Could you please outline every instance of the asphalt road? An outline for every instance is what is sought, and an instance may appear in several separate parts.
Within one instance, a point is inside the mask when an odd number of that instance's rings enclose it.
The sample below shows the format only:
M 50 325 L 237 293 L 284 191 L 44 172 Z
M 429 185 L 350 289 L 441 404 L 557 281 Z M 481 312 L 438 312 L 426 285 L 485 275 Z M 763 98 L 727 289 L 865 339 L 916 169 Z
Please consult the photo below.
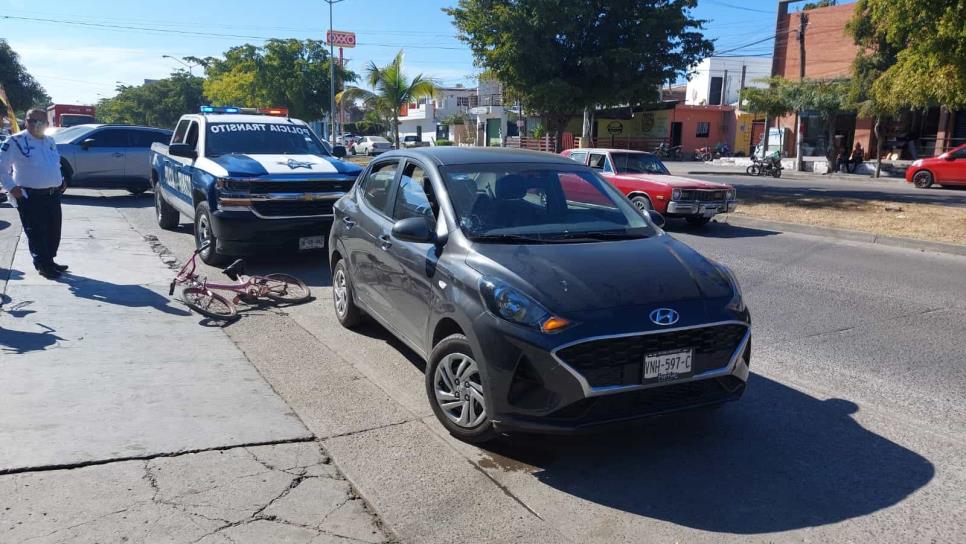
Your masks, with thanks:
M 696 232 L 672 223 L 670 233 L 735 269 L 754 316 L 752 376 L 745 398 L 716 412 L 674 415 L 608 435 L 580 438 L 511 437 L 482 449 L 451 440 L 432 419 L 423 390 L 422 362 L 375 324 L 352 333 L 339 327 L 331 308 L 330 280 L 323 255 L 265 257 L 249 262 L 254 271 L 286 271 L 307 279 L 317 300 L 278 312 L 253 311 L 226 328 L 273 386 L 321 439 L 334 461 L 403 541 L 454 541 L 464 537 L 477 541 L 564 542 L 963 542 L 966 538 L 966 438 L 966 378 L 962 340 L 966 331 L 966 258 L 717 225 Z M 102 205 L 119 206 L 137 230 L 155 236 L 181 259 L 193 249 L 189 227 L 172 232 L 157 229 L 150 198 L 107 193 Z
M 901 202 L 958 206 L 966 206 L 966 187 L 948 187 L 934 186 L 928 189 L 919 189 L 901 179 L 887 178 L 876 180 L 863 176 L 842 175 L 833 177 L 798 173 L 777 178 L 745 175 L 742 168 L 714 167 L 700 163 L 670 162 L 666 165 L 673 174 L 734 185 L 738 191 L 739 199 L 750 194 L 793 196 L 807 195 L 828 197 Z

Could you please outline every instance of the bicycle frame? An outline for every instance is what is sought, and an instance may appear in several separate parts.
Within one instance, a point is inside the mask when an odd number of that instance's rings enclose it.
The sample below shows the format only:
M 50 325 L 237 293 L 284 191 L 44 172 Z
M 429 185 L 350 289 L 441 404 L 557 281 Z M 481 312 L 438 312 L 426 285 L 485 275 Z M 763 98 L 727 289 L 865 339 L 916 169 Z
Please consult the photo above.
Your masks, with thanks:
M 207 277 L 200 279 L 196 273 L 197 265 L 196 260 L 200 252 L 206 250 L 208 242 L 194 252 L 191 257 L 181 268 L 170 286 L 169 294 L 173 295 L 175 286 L 179 284 L 185 284 L 203 289 L 207 291 L 215 290 L 226 291 L 236 293 L 233 302 L 238 303 L 241 296 L 259 297 L 264 296 L 268 290 L 259 276 L 249 276 L 239 275 L 239 282 L 232 284 L 225 284 L 208 282 Z

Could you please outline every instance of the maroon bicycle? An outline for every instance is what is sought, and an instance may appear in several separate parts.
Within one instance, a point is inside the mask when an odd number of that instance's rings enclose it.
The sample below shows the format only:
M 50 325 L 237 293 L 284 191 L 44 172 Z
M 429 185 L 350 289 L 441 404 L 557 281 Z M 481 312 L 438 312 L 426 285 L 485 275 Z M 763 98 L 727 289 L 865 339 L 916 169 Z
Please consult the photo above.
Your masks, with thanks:
M 310 289 L 299 279 L 288 274 L 246 275 L 244 261 L 240 258 L 224 269 L 223 273 L 237 283 L 229 284 L 212 283 L 196 274 L 196 261 L 200 252 L 207 248 L 207 242 L 194 252 L 189 260 L 180 270 L 170 285 L 169 294 L 173 296 L 176 285 L 185 285 L 182 293 L 185 304 L 200 314 L 215 319 L 231 319 L 237 316 L 237 303 L 241 301 L 254 301 L 267 298 L 276 302 L 297 303 L 308 301 L 311 297 Z M 236 293 L 231 301 L 213 290 L 225 291 Z

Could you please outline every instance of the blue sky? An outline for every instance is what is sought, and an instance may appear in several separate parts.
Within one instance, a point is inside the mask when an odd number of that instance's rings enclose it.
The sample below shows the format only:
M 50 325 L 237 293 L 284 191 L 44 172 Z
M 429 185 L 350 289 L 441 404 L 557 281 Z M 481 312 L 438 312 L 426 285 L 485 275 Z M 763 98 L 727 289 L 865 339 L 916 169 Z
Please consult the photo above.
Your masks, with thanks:
M 328 25 L 328 5 L 320 0 L 224 1 L 202 0 L 131 1 L 111 0 L 0 0 L 0 36 L 7 40 L 57 103 L 93 103 L 103 96 L 112 96 L 117 83 L 138 84 L 147 78 L 164 77 L 180 65 L 161 56 L 217 56 L 229 47 L 245 43 L 259 43 L 266 37 L 323 38 Z M 455 37 L 456 30 L 440 8 L 454 4 L 456 0 L 345 0 L 334 7 L 334 28 L 357 32 L 358 48 L 345 50 L 351 68 L 359 71 L 371 60 L 384 65 L 401 48 L 406 50 L 406 72 L 430 74 L 448 85 L 460 83 L 472 85 L 478 69 L 473 66 L 471 53 Z M 724 50 L 770 36 L 774 32 L 775 0 L 700 0 L 695 16 L 708 20 L 706 35 L 717 40 L 717 49 Z M 742 53 L 771 54 L 771 42 L 742 49 Z

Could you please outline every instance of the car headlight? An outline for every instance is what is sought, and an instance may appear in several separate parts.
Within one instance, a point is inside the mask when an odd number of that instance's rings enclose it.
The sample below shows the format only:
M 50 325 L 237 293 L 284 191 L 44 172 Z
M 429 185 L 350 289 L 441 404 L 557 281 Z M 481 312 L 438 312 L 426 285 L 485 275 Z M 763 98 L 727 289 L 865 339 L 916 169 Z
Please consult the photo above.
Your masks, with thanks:
M 221 190 L 228 193 L 246 193 L 250 191 L 251 187 L 250 181 L 246 180 L 241 180 L 226 178 L 218 178 L 215 183 L 216 187 Z
M 498 280 L 484 277 L 480 281 L 480 291 L 484 302 L 489 311 L 503 319 L 516 324 L 539 330 L 545 333 L 556 333 L 568 327 L 573 323 L 565 319 L 553 315 L 530 297 Z
M 728 280 L 733 291 L 733 295 L 727 306 L 727 308 L 737 312 L 741 312 L 745 311 L 746 307 L 744 302 L 743 295 L 739 282 L 731 269 L 720 263 L 716 263 L 718 268 Z
M 912 164 L 913 167 L 918 167 L 922 166 L 923 162 L 922 158 L 917 160 L 915 160 Z
M 673 189 L 671 195 L 671 200 L 680 200 L 682 195 L 682 193 L 681 189 Z

